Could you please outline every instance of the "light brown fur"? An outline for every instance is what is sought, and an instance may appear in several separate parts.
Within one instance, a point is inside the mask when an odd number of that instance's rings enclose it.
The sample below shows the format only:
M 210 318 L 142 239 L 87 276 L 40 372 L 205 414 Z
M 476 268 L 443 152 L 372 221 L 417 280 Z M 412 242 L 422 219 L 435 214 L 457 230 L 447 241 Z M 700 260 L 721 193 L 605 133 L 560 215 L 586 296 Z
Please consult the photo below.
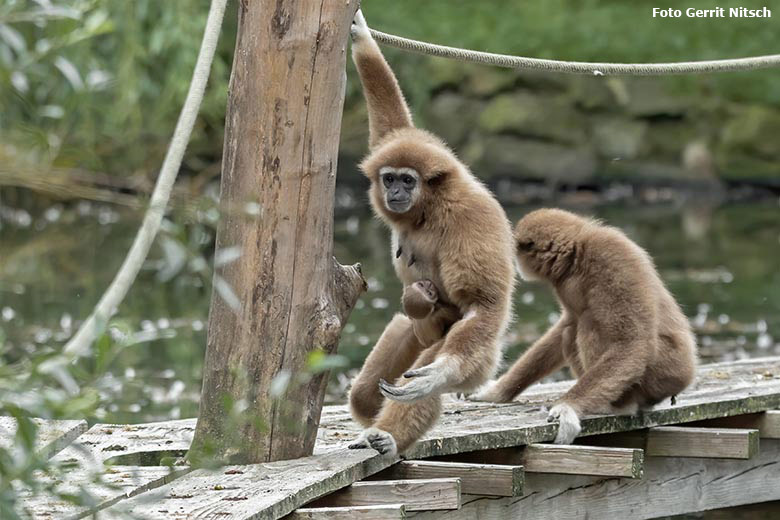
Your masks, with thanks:
M 455 305 L 441 302 L 438 297 L 438 292 L 434 284 L 429 280 L 421 280 L 404 287 L 402 298 L 402 306 L 405 314 L 412 319 L 412 324 L 415 336 L 422 345 L 429 346 L 443 338 L 450 327 L 463 316 Z
M 360 167 L 371 181 L 370 198 L 374 212 L 391 228 L 393 260 L 396 273 L 406 288 L 421 280 L 431 281 L 437 293 L 437 308 L 421 321 L 398 315 L 391 321 L 368 357 L 350 392 L 350 402 L 353 418 L 370 429 L 351 447 L 373 447 L 387 453 L 405 450 L 433 425 L 440 412 L 440 393 L 474 389 L 490 378 L 496 369 L 500 355 L 500 342 L 509 320 L 513 283 L 511 227 L 501 207 L 492 195 L 440 139 L 413 126 L 408 108 L 395 78 L 359 14 L 353 27 L 353 57 L 360 75 L 369 110 L 370 152 Z M 411 169 L 420 177 L 413 204 L 403 214 L 387 210 L 379 170 L 387 167 Z M 398 385 L 384 384 L 380 394 L 380 382 L 383 378 Z
M 540 339 L 496 382 L 478 395 L 479 399 L 503 402 L 511 401 L 528 386 L 566 364 L 579 380 L 563 397 L 560 403 L 570 406 L 579 417 L 586 413 L 630 412 L 649 407 L 680 392 L 693 381 L 696 361 L 695 339 L 686 318 L 658 275 L 649 255 L 619 230 L 562 210 L 542 209 L 528 214 L 517 223 L 514 232 L 519 270 L 524 278 L 544 280 L 552 285 L 562 309 L 562 315 L 558 322 Z

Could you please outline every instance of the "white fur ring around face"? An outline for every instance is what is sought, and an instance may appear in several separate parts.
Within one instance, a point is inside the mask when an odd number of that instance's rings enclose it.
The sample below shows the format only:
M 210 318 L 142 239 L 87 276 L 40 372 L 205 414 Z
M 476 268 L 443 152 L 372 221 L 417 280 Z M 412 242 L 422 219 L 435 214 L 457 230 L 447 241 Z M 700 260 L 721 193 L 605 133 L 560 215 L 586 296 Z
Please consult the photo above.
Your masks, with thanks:
M 364 430 L 354 442 L 348 445 L 348 449 L 374 449 L 383 455 L 387 455 L 393 457 L 397 456 L 397 446 L 395 441 L 391 434 L 377 428 L 372 427 Z
M 579 418 L 576 411 L 569 405 L 565 403 L 556 405 L 550 410 L 547 418 L 548 422 L 558 421 L 559 425 L 557 434 L 554 442 L 557 444 L 571 444 L 581 430 L 581 426 Z

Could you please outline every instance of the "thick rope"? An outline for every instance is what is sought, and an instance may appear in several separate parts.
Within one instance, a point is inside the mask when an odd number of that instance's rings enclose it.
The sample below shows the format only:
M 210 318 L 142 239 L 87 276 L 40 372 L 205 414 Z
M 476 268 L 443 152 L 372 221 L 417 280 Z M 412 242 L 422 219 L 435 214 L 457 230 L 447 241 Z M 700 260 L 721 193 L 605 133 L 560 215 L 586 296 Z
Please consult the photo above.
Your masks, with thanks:
M 146 213 L 132 245 L 124 261 L 112 282 L 92 312 L 65 346 L 64 352 L 71 356 L 82 356 L 88 353 L 91 345 L 99 334 L 104 330 L 109 318 L 123 300 L 134 281 L 147 256 L 161 223 L 176 178 L 202 101 L 218 39 L 226 6 L 227 0 L 212 0 L 201 45 L 190 86 L 166 155 L 164 160 Z
M 576 74 L 603 75 L 635 75 L 639 76 L 656 75 L 691 74 L 749 70 L 780 66 L 780 54 L 743 58 L 688 62 L 666 63 L 603 63 L 563 61 L 522 57 L 476 51 L 433 44 L 396 36 L 371 29 L 372 35 L 378 42 L 412 52 L 469 62 L 493 65 L 508 68 L 529 69 Z

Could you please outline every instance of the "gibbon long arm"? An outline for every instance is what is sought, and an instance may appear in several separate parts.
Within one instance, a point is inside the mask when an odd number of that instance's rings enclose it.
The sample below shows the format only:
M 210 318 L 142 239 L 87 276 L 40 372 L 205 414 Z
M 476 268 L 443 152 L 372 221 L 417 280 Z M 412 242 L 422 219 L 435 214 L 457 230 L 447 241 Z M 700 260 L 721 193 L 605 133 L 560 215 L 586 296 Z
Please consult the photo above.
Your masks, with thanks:
M 369 147 L 373 150 L 385 135 L 395 129 L 413 127 L 412 117 L 394 73 L 384 59 L 378 46 L 371 36 L 369 30 L 362 13 L 358 11 L 352 26 L 351 33 L 353 40 L 361 44 L 353 47 L 353 59 L 358 70 L 368 107 L 369 127 Z

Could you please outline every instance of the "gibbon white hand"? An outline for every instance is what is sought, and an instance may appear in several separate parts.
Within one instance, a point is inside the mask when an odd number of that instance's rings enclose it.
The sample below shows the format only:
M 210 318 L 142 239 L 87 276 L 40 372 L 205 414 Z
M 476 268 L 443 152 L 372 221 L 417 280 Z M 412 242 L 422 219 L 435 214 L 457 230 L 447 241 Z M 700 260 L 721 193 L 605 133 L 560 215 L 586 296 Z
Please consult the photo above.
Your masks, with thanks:
M 412 402 L 418 400 L 435 393 L 440 393 L 447 383 L 446 371 L 440 362 L 435 362 L 428 365 L 415 369 L 410 370 L 403 374 L 403 377 L 412 379 L 411 381 L 401 386 L 395 386 L 380 378 L 379 384 L 380 392 L 389 399 L 401 402 Z

